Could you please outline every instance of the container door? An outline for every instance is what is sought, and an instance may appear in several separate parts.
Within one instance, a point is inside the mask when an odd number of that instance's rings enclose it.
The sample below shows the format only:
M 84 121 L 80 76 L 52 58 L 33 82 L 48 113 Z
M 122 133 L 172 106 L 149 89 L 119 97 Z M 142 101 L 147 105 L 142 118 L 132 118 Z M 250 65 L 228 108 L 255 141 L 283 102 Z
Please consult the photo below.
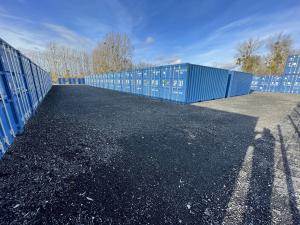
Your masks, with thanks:
M 293 80 L 294 76 L 290 75 L 285 76 L 283 77 L 282 88 L 282 92 L 285 93 L 291 93 L 293 84 Z
M 295 75 L 294 83 L 293 81 L 292 93 L 299 94 L 300 94 L 300 75 L 296 76 Z
M 185 80 L 187 76 L 187 67 L 184 65 L 175 65 L 173 70 L 172 77 L 172 87 L 171 96 L 171 100 L 178 101 L 182 102 L 185 101 Z
M 156 97 L 159 98 L 160 96 L 160 67 L 156 67 L 152 69 L 151 74 L 151 95 L 152 97 Z
M 171 99 L 172 83 L 173 70 L 172 66 L 163 66 L 165 67 L 161 67 L 161 84 L 160 97 L 164 99 L 170 100 Z
M 136 72 L 136 93 L 140 95 L 143 95 L 143 78 L 144 80 L 143 75 L 144 77 L 143 72 L 143 70 L 142 69 L 138 69 Z
M 152 69 L 151 68 L 147 68 L 143 70 L 143 95 L 147 96 L 151 96 L 151 73 Z

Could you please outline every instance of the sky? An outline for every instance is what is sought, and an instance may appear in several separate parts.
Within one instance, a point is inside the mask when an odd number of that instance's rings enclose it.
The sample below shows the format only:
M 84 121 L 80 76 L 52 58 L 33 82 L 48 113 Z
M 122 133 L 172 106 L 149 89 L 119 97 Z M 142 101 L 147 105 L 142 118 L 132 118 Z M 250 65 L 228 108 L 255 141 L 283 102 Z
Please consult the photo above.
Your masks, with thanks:
M 293 38 L 295 48 L 300 49 L 300 0 L 261 0 L 257 1 L 251 0 L 68 0 L 0 0 L 0 37 L 15 47 L 21 49 L 43 50 L 51 40 L 71 47 L 85 49 L 90 52 L 107 32 L 124 32 L 128 34 L 134 47 L 134 61 L 158 64 L 166 64 L 186 62 L 211 66 L 217 65 L 225 67 L 230 66 L 234 60 L 237 45 L 248 38 L 259 38 L 266 41 L 271 36 L 281 33 L 288 34 Z

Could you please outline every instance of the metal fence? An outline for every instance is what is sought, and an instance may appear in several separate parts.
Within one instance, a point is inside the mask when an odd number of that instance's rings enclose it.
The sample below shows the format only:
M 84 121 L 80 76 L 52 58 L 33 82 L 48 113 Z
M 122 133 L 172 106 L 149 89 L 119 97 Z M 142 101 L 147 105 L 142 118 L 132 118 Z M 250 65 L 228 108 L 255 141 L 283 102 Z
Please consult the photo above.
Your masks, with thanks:
M 32 115 L 38 106 L 51 88 L 52 84 L 50 74 L 38 66 L 2 39 L 0 39 L 0 95 L 1 99 L 0 104 L 0 158 L 12 143 L 17 134 L 22 133 L 25 124 Z

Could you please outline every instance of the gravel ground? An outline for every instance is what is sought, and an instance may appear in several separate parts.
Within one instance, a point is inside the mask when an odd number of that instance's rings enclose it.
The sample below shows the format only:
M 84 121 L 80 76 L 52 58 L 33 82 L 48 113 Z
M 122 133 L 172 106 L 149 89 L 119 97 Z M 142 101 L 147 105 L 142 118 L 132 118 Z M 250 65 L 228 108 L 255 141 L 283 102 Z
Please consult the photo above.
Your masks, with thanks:
M 300 133 L 300 96 L 290 95 L 258 94 L 192 105 L 180 105 L 127 94 L 84 86 L 54 86 L 40 107 L 37 114 L 27 124 L 24 134 L 18 137 L 0 163 L 0 224 L 248 224 L 299 224 L 300 180 Z

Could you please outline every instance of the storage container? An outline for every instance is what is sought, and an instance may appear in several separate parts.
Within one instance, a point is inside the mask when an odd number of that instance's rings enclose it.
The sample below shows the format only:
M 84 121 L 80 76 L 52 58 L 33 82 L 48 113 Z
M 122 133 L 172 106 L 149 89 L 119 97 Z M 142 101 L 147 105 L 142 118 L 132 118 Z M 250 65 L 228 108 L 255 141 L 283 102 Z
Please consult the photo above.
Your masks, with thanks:
M 172 65 L 156 67 L 151 67 L 143 69 L 138 69 L 113 73 L 97 75 L 99 77 L 100 83 L 99 87 L 137 94 L 174 101 L 184 103 L 188 103 L 208 100 L 220 98 L 225 98 L 226 90 L 228 79 L 228 70 L 189 64 L 178 64 L 176 65 Z M 90 79 L 93 75 L 85 78 L 86 84 L 93 85 L 93 83 Z
M 194 65 L 185 64 L 180 66 L 179 70 L 182 78 L 185 78 L 178 80 L 181 82 L 180 87 L 182 87 L 183 96 L 180 96 L 180 100 L 184 99 L 183 97 L 186 92 L 186 99 L 185 97 L 187 103 L 193 102 L 204 101 L 215 99 L 224 98 L 226 94 L 229 72 L 228 70 L 209 67 Z M 187 76 L 184 75 L 187 73 Z
M 290 55 L 287 60 L 284 71 L 284 75 L 300 75 L 300 55 Z
M 38 105 L 49 91 L 52 85 L 50 74 L 45 71 L 33 63 L 33 62 L 11 46 L 6 42 L 0 38 L 0 115 L 0 159 L 7 149 L 12 143 L 17 134 L 21 133 L 25 124 L 36 109 Z
M 249 73 L 242 72 L 236 71 L 230 71 L 229 73 L 227 90 L 226 93 L 226 97 L 240 96 L 243 95 L 249 94 L 251 86 L 252 79 L 253 75 Z

